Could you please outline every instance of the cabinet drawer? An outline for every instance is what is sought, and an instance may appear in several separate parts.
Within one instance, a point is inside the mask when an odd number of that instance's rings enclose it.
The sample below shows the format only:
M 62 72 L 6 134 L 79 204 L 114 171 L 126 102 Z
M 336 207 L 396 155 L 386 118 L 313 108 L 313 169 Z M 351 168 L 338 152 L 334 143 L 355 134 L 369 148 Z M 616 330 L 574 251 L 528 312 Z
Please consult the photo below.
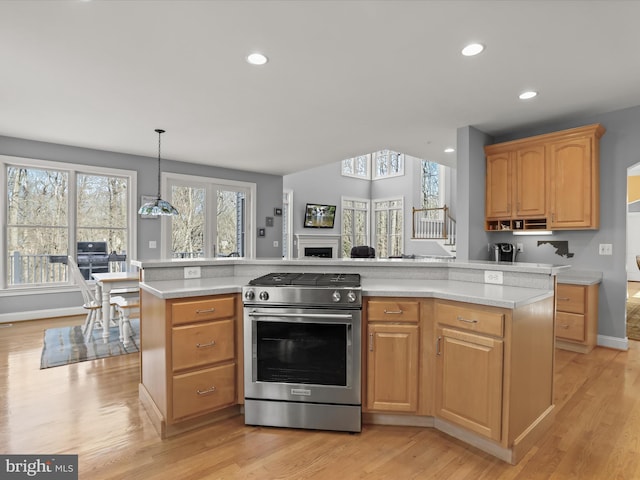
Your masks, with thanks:
M 194 372 L 173 376 L 173 420 L 215 410 L 235 403 L 235 364 L 228 364 Z
M 436 320 L 441 324 L 496 336 L 502 337 L 504 334 L 504 314 L 502 313 L 471 308 L 451 305 L 440 303 L 436 303 Z
M 557 289 L 557 311 L 584 314 L 585 312 L 585 287 L 580 285 L 558 284 Z
M 419 318 L 419 302 L 411 300 L 390 300 L 371 300 L 367 302 L 367 321 L 409 322 L 418 322 Z
M 221 320 L 221 321 L 201 323 L 174 327 L 172 331 L 172 359 L 173 371 L 181 370 L 234 359 L 234 320 Z
M 173 325 L 176 325 L 201 321 L 219 319 L 231 317 L 235 314 L 235 300 L 232 295 L 227 297 L 219 297 L 201 300 L 183 301 L 173 303 L 171 307 L 172 319 Z
M 556 336 L 565 339 L 583 342 L 585 339 L 585 319 L 584 315 L 562 312 L 556 312 L 556 321 L 555 332 Z

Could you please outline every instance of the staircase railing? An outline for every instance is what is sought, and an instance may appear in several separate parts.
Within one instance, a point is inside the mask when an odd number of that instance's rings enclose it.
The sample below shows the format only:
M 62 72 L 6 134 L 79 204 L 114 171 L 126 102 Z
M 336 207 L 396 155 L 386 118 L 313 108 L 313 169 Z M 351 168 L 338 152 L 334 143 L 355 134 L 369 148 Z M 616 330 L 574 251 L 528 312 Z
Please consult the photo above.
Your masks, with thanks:
M 422 239 L 445 240 L 445 245 L 455 245 L 456 241 L 456 220 L 450 216 L 448 207 L 445 204 L 443 207 L 433 208 L 412 208 L 413 220 L 412 239 Z

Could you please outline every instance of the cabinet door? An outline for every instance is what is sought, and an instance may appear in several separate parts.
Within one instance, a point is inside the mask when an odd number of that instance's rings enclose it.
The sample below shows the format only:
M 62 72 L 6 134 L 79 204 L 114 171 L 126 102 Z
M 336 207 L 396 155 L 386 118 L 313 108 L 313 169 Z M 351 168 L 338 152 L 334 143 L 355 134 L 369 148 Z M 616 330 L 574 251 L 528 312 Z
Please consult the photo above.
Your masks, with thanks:
M 451 329 L 439 327 L 437 331 L 436 366 L 436 415 L 444 419 L 496 441 L 501 440 L 502 410 L 503 346 L 503 340 Z
M 515 211 L 514 216 L 519 218 L 542 217 L 546 217 L 546 166 L 545 149 L 544 145 L 539 145 L 535 146 L 525 147 L 516 151 L 515 156 Z
M 486 161 L 486 218 L 510 218 L 512 211 L 512 189 L 511 166 L 511 152 L 507 152 L 488 155 Z
M 367 407 L 371 410 L 376 410 L 400 412 L 416 412 L 418 405 L 418 371 L 419 349 L 419 327 L 415 325 L 390 325 L 368 324 L 367 387 Z
M 554 143 L 549 146 L 550 152 L 550 181 L 551 185 L 550 200 L 550 228 L 599 228 L 599 217 L 597 209 L 599 204 L 599 193 L 597 189 L 597 176 L 599 172 L 594 168 L 591 138 L 578 138 Z

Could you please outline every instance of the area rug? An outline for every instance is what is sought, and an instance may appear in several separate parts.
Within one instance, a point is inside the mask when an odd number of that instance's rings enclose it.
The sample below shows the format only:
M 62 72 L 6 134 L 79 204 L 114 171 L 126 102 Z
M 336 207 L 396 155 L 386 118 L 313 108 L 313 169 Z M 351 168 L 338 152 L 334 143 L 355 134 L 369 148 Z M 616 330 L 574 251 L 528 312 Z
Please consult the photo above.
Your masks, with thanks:
M 126 347 L 119 341 L 119 330 L 117 326 L 111 327 L 109 333 L 109 338 L 106 343 L 102 336 L 102 329 L 94 330 L 92 338 L 86 342 L 83 337 L 81 325 L 47 329 L 44 333 L 44 344 L 42 352 L 40 369 L 44 369 L 64 365 L 131 353 L 139 352 L 139 319 L 130 319 L 132 330 L 131 343 Z
M 627 310 L 627 337 L 632 340 L 640 340 L 640 303 L 636 303 L 628 302 L 626 306 Z

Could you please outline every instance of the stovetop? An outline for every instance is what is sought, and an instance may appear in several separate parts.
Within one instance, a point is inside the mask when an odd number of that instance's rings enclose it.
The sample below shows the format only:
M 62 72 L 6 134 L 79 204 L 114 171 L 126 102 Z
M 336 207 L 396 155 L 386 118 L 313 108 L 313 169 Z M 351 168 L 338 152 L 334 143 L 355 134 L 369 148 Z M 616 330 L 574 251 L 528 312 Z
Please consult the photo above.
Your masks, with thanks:
M 260 286 L 299 286 L 322 287 L 331 287 L 335 288 L 339 287 L 356 288 L 360 286 L 360 274 L 354 274 L 318 273 L 271 273 L 249 281 L 249 285 Z

